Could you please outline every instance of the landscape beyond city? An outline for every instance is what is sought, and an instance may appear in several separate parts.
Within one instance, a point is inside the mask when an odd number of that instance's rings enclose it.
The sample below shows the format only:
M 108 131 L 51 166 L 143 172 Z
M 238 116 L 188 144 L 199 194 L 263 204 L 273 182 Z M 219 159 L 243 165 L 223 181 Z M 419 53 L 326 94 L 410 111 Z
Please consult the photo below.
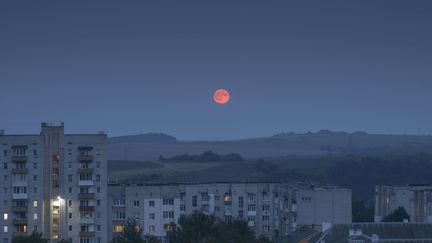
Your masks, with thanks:
M 152 0 L 46 0 L 34 1 L 0 0 L 0 243 L 432 243 L 432 0 L 216 0 Z

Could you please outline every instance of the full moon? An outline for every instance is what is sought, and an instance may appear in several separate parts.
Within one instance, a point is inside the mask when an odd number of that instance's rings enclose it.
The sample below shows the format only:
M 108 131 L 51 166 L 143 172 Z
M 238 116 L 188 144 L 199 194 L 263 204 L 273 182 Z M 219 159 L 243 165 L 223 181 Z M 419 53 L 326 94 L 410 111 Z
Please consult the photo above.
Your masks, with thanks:
M 228 91 L 224 89 L 219 89 L 217 90 L 216 90 L 213 96 L 214 101 L 217 103 L 222 105 L 227 103 L 230 99 L 230 95 Z

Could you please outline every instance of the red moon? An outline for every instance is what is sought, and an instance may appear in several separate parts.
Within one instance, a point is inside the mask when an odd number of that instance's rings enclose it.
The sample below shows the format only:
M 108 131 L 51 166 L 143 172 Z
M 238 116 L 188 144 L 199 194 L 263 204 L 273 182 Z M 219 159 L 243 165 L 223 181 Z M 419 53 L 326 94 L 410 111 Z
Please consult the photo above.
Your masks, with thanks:
M 228 91 L 224 89 L 219 89 L 217 90 L 216 90 L 213 96 L 214 101 L 217 103 L 222 105 L 227 103 L 230 99 L 230 95 Z

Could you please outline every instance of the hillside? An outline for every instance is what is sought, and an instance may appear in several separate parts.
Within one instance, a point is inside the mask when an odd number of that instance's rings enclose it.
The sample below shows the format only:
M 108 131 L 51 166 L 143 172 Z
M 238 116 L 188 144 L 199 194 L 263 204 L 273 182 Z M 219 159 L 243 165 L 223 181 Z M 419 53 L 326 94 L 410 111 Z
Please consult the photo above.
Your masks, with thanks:
M 305 133 L 283 133 L 268 137 L 248 139 L 224 141 L 179 141 L 174 137 L 163 134 L 147 134 L 131 136 L 126 136 L 109 138 L 109 159 L 114 160 L 157 160 L 159 156 L 170 157 L 182 154 L 198 154 L 207 151 L 212 151 L 216 153 L 223 154 L 237 153 L 247 158 L 253 158 L 298 155 L 305 156 L 332 154 L 378 155 L 387 154 L 408 154 L 426 152 L 432 152 L 432 136 L 424 135 L 395 135 L 369 134 L 362 132 L 349 133 L 343 132 L 334 132 L 326 130 L 322 130 L 315 133 L 311 132 Z

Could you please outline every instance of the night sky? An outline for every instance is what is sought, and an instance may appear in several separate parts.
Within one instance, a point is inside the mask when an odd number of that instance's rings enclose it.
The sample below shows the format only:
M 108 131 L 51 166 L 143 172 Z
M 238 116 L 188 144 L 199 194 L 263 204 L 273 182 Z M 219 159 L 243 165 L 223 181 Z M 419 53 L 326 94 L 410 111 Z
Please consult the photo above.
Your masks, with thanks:
M 67 132 L 76 133 L 106 130 L 111 136 L 152 132 L 164 132 L 182 139 L 227 139 L 265 136 L 280 132 L 302 132 L 329 129 L 338 131 L 401 134 L 432 134 L 432 1 L 401 1 L 395 0 L 363 1 L 222 1 L 73 1 L 0 1 L 0 126 L 8 133 L 38 133 L 42 121 L 65 122 Z M 219 88 L 229 89 L 232 98 L 227 105 L 217 105 L 212 100 L 212 93 Z

